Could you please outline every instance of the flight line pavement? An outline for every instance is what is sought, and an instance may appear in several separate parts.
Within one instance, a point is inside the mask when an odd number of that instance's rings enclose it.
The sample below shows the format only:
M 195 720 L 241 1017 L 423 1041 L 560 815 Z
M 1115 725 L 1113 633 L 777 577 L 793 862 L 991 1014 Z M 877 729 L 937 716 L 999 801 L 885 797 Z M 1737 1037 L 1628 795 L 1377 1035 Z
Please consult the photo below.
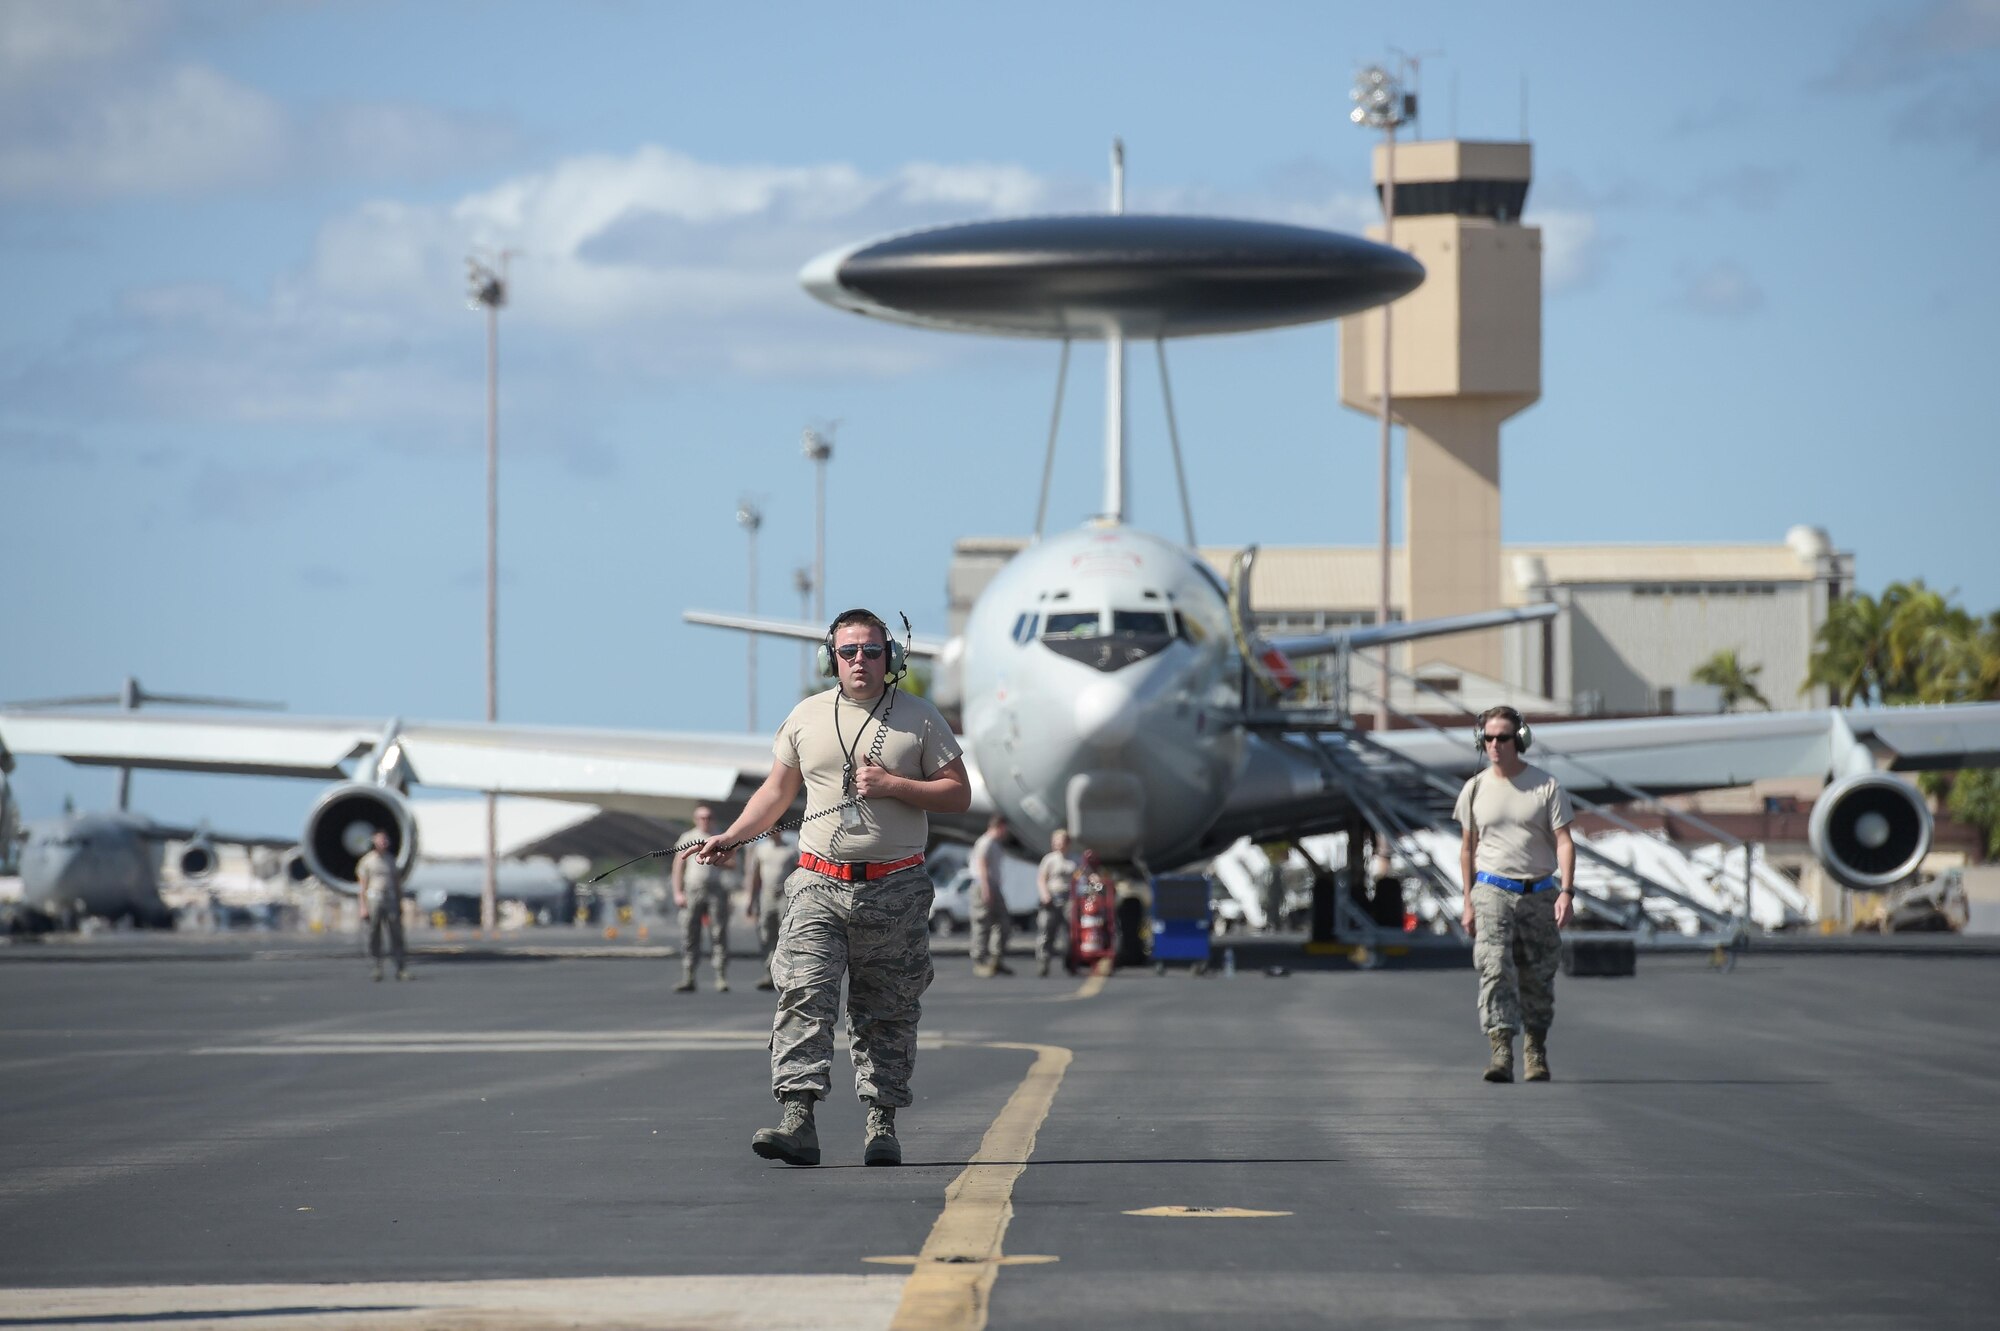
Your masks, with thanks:
M 1633 979 L 1560 979 L 1550 1085 L 1486 1085 L 1470 974 L 1456 969 L 1034 978 L 975 979 L 963 958 L 939 958 L 900 1170 L 860 1168 L 861 1114 L 843 1054 L 819 1121 L 826 1166 L 798 1171 L 753 1157 L 748 1135 L 774 1119 L 763 1043 L 772 1003 L 740 964 L 726 993 L 670 994 L 676 963 L 525 956 L 506 966 L 423 958 L 411 984 L 371 983 L 350 949 L 275 954 L 240 939 L 231 965 L 128 959 L 92 965 L 0 965 L 0 1327 L 1034 1326 L 1990 1326 L 2000 1286 L 2000 1043 L 1993 1036 L 2000 963 L 1986 958 L 1748 956 L 1726 973 L 1695 957 L 1645 958 Z

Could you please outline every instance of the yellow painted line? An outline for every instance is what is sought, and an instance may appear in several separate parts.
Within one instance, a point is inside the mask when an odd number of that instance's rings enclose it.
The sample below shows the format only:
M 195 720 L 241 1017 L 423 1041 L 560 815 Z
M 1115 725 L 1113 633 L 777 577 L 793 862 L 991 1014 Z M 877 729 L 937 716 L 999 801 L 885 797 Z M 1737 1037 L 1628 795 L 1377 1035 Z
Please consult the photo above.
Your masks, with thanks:
M 1228 1207 L 1209 1207 L 1178 1205 L 1170 1205 L 1124 1211 L 1126 1215 L 1149 1217 L 1206 1218 L 1266 1218 L 1291 1216 L 1294 1212 L 1256 1210 Z
M 1074 993 L 1062 996 L 1057 1001 L 1069 1001 L 1093 998 L 1101 992 L 1112 973 L 1114 968 L 1110 959 L 1106 958 L 1097 963 L 1082 984 Z
M 1000 1266 L 1037 1265 L 1059 1262 L 1060 1258 L 1052 1255 L 1010 1255 L 997 1258 L 993 1264 Z M 909 1255 L 905 1256 L 884 1256 L 864 1257 L 862 1261 L 872 1264 L 916 1266 L 924 1260 L 921 1256 Z
M 979 1331 L 987 1325 L 992 1285 L 1003 1263 L 1002 1242 L 1012 1216 L 1011 1191 L 1033 1150 L 1036 1134 L 1046 1117 L 1073 1055 L 1069 1049 L 1044 1045 L 996 1043 L 984 1047 L 1034 1052 L 1034 1063 L 989 1128 L 967 1166 L 946 1189 L 944 1210 L 934 1225 L 905 1284 L 890 1331 Z

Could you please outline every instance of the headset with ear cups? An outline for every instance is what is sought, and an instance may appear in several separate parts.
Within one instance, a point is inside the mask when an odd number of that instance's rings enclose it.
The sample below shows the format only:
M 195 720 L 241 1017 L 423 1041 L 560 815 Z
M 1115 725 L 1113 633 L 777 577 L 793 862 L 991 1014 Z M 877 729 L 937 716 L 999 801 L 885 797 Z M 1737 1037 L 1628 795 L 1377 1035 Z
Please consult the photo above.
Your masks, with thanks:
M 884 621 L 866 609 L 853 609 L 842 613 L 830 624 L 823 640 L 816 652 L 816 665 L 820 677 L 830 679 L 837 677 L 834 652 L 834 634 L 843 622 L 868 624 L 880 630 L 885 638 L 887 650 L 885 680 L 897 680 L 905 671 L 907 648 L 893 637 Z
M 1483 737 L 1485 724 L 1491 719 L 1498 718 L 1510 720 L 1516 729 L 1516 753 L 1524 755 L 1531 749 L 1533 740 L 1531 727 L 1526 724 L 1517 710 L 1508 706 L 1502 705 L 1489 709 L 1480 715 L 1476 724 L 1474 739 L 1475 752 L 1483 757 L 1487 747 Z

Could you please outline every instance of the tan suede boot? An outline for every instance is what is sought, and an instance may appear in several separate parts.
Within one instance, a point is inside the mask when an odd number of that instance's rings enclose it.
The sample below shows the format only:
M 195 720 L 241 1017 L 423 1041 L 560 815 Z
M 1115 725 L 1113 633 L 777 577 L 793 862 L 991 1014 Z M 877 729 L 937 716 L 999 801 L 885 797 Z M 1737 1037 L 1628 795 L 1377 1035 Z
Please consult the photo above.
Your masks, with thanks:
M 1524 1082 L 1545 1082 L 1551 1079 L 1546 1053 L 1546 1032 L 1530 1032 L 1526 1033 L 1523 1044 L 1524 1066 Z
M 1485 1081 L 1498 1083 L 1511 1083 L 1513 1079 L 1514 1058 L 1512 1032 L 1498 1031 L 1489 1033 L 1492 1050 L 1491 1057 L 1483 1075 Z

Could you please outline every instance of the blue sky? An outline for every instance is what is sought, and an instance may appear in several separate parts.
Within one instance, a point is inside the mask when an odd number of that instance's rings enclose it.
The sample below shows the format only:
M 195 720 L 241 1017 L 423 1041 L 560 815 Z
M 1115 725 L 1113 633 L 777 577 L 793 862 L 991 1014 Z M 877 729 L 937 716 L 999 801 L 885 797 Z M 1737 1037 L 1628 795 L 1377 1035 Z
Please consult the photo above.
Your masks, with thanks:
M 9 2 L 0 6 L 0 290 L 0 699 L 110 688 L 128 672 L 155 688 L 281 698 L 302 714 L 472 718 L 482 712 L 483 337 L 462 292 L 468 250 L 517 249 L 503 344 L 501 715 L 519 721 L 727 731 L 745 724 L 740 640 L 679 624 L 683 607 L 741 608 L 746 595 L 739 495 L 763 504 L 761 605 L 795 611 L 790 570 L 810 559 L 811 469 L 798 455 L 801 427 L 836 419 L 828 602 L 904 609 L 921 628 L 941 626 L 951 541 L 1031 525 L 1056 349 L 876 326 L 810 302 L 793 276 L 820 249 L 918 223 L 1103 206 L 1107 141 L 1126 138 L 1133 210 L 1227 213 L 1358 229 L 1372 219 L 1367 136 L 1344 119 L 1353 69 L 1397 50 L 1420 56 L 1426 136 L 1515 138 L 1526 115 L 1538 165 L 1529 218 L 1546 228 L 1545 397 L 1504 431 L 1504 534 L 1509 541 L 1778 541 L 1791 523 L 1819 523 L 1856 556 L 1863 586 L 1920 576 L 1982 610 L 2000 606 L 2000 567 L 1984 538 L 2000 487 L 1990 403 L 2000 271 L 1989 255 L 2000 184 L 2000 0 L 1798 5 L 1398 4 L 791 5 Z M 1335 332 L 1330 326 L 1174 344 L 1175 398 L 1204 542 L 1371 543 L 1375 424 L 1337 405 Z M 164 816 L 286 827 L 315 792 L 302 785 L 140 775 L 139 804 Z M 1081 354 L 1072 375 L 1052 516 L 1075 522 L 1097 506 L 1102 358 Z M 1171 530 L 1178 520 L 1150 356 L 1133 373 L 1134 518 Z M 15 780 L 28 815 L 109 799 L 110 776 L 29 759 Z M 766 647 L 761 720 L 774 724 L 797 685 L 793 653 Z

